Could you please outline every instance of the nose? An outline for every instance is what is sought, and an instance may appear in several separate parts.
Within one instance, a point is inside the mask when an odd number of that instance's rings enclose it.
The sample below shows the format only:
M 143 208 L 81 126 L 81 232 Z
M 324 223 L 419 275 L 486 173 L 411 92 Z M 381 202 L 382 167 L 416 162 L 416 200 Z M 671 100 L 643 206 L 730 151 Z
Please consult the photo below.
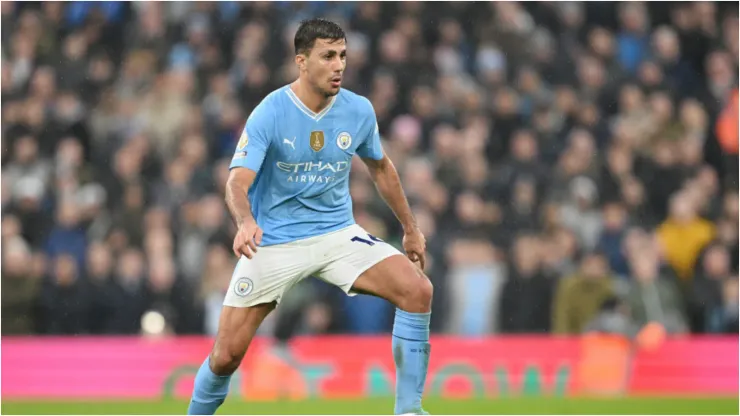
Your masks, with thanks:
M 333 61 L 332 68 L 333 72 L 340 74 L 344 69 L 344 63 L 341 58 L 337 56 Z

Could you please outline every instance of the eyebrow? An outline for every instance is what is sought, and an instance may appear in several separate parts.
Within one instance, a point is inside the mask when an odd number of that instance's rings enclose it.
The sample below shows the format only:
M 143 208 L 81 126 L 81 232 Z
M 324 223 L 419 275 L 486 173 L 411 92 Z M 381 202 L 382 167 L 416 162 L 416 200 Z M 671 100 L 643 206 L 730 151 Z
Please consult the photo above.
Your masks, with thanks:
M 333 56 L 334 55 L 338 54 L 343 55 L 341 54 L 346 55 L 347 52 L 346 48 L 339 51 L 338 51 L 335 49 L 330 49 L 322 53 L 325 55 Z

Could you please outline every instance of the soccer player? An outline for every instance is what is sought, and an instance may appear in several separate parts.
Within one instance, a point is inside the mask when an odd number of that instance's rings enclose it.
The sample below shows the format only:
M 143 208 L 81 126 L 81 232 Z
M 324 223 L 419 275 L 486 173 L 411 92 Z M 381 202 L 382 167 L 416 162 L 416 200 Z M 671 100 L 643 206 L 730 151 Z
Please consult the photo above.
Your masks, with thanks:
M 425 239 L 415 222 L 394 165 L 382 149 L 374 110 L 368 99 L 341 88 L 342 77 L 346 64 L 346 39 L 344 31 L 335 23 L 319 18 L 301 23 L 294 39 L 295 59 L 300 75 L 296 81 L 269 94 L 249 116 L 232 160 L 225 201 L 239 229 L 233 243 L 234 253 L 240 257 L 227 292 L 213 349 L 197 373 L 188 414 L 213 414 L 227 396 L 231 374 L 238 368 L 258 327 L 292 285 L 311 275 L 337 286 L 351 296 L 359 292 L 384 298 L 396 306 L 392 338 L 392 351 L 396 367 L 395 414 L 425 414 L 421 403 L 430 352 L 429 333 L 432 293 L 432 284 L 423 273 L 425 258 Z M 365 163 L 380 194 L 394 212 L 404 229 L 403 246 L 406 256 L 390 245 L 369 234 L 354 222 L 348 181 L 353 155 L 358 155 Z

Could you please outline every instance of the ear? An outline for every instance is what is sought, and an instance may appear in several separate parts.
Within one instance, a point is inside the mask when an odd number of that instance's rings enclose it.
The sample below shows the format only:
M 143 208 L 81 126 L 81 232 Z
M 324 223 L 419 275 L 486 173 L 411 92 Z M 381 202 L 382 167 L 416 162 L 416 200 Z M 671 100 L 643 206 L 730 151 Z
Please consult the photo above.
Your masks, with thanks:
M 295 62 L 299 69 L 300 71 L 305 70 L 305 68 L 307 57 L 303 54 L 299 54 L 295 56 Z

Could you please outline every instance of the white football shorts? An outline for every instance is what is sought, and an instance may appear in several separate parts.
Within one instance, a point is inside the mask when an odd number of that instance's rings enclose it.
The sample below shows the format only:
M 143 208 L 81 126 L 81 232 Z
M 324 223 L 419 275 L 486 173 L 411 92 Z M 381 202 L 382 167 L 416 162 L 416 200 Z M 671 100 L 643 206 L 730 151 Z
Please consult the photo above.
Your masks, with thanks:
M 356 295 L 350 290 L 355 281 L 361 274 L 372 266 L 393 255 L 403 255 L 396 248 L 370 235 L 359 225 L 355 224 L 343 229 L 326 234 L 283 244 L 264 247 L 259 247 L 252 259 L 242 256 L 236 267 L 224 300 L 224 305 L 234 307 L 247 307 L 275 301 L 279 303 L 283 295 L 294 285 L 309 276 L 314 276 L 338 287 L 350 296 Z

